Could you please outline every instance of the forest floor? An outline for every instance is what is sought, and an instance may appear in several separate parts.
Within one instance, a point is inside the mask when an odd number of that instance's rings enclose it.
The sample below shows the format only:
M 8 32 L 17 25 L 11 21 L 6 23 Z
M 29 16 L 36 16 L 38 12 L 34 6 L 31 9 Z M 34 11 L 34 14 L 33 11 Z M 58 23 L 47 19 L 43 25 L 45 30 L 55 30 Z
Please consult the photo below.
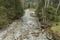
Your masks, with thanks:
M 59 21 L 57 26 L 56 23 L 57 22 L 54 22 L 52 28 L 52 29 L 54 33 L 58 33 L 59 36 L 60 34 L 60 23 Z

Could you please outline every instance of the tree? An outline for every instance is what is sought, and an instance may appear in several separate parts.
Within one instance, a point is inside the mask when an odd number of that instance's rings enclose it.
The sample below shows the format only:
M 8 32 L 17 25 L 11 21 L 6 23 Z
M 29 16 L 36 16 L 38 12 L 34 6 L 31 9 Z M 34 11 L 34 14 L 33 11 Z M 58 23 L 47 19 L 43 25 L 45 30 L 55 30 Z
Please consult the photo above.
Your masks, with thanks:
M 37 1 L 38 2 L 38 6 L 36 10 L 36 13 L 38 18 L 42 19 L 44 22 L 47 22 L 47 21 L 56 21 L 56 20 L 58 21 L 59 20 L 59 17 L 58 14 L 60 14 L 60 0 L 39 0 L 39 1 Z M 57 20 L 58 19 L 58 20 Z
M 24 12 L 24 10 L 22 6 L 21 0 L 0 0 L 0 24 L 1 22 L 0 26 L 3 27 L 1 26 L 7 27 L 3 25 L 8 25 L 8 24 L 13 22 L 14 20 L 19 19 L 23 16 Z

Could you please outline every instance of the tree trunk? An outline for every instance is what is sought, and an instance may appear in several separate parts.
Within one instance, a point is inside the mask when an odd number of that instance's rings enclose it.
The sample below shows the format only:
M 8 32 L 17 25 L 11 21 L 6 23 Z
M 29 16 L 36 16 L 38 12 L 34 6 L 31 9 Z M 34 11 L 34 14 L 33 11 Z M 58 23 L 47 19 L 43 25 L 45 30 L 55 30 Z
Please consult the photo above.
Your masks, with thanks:
M 59 4 L 58 4 L 55 14 L 56 12 L 55 21 L 57 20 L 57 18 L 56 20 L 57 16 L 58 13 L 57 13 L 60 6 L 60 0 L 59 0 Z

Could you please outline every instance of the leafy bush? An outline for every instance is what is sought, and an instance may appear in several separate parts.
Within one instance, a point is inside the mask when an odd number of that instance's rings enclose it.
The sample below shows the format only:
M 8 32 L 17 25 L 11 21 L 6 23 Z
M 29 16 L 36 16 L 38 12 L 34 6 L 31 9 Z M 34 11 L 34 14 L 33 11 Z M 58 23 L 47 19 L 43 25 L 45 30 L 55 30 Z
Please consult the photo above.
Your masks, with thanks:
M 16 0 L 18 1 L 14 0 L 0 0 L 0 27 L 8 27 L 6 26 L 14 21 L 14 20 L 19 19 L 23 16 L 24 13 L 23 8 L 21 4 L 21 0 Z

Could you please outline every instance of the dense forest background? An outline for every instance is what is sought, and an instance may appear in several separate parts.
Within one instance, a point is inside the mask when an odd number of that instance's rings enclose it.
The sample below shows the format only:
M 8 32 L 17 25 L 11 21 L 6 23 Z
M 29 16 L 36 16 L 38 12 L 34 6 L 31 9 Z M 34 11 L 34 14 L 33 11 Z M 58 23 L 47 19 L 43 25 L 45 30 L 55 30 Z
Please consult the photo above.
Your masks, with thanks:
M 59 22 L 60 20 L 60 0 L 38 0 L 38 5 L 37 9 L 36 13 L 37 11 L 37 16 L 41 19 L 43 19 L 44 21 L 48 21 L 47 20 L 51 22 L 51 21 L 54 22 Z M 39 3 L 39 1 L 40 1 L 40 2 Z
M 60 31 L 60 0 L 35 0 L 38 2 L 37 5 L 36 10 L 37 8 L 36 13 L 38 18 L 42 21 L 48 24 L 51 24 L 52 25 L 52 29 L 55 33 L 59 34 L 58 33 L 60 34 L 59 29 Z
M 7 27 L 8 24 L 11 24 L 14 20 L 19 19 L 20 19 L 24 12 L 23 9 L 21 2 L 22 4 L 21 0 L 0 0 L 0 27 Z
M 52 29 L 55 31 L 59 31 L 60 29 L 60 0 L 0 0 L 0 28 L 4 28 L 8 26 L 7 25 L 11 24 L 14 20 L 21 19 L 21 18 L 24 14 L 24 9 L 31 8 L 35 9 L 36 14 L 38 18 L 42 21 L 46 23 L 52 24 L 53 25 Z M 57 25 L 59 26 L 56 26 Z

